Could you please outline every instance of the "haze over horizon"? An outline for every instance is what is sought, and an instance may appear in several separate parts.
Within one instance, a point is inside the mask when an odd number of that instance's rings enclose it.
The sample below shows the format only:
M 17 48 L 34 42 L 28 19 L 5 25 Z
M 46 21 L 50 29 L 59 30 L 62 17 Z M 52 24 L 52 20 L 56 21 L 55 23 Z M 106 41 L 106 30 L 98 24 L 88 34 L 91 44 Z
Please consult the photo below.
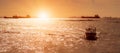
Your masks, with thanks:
M 23 16 L 28 14 L 32 16 L 38 16 L 35 14 L 42 12 L 40 11 L 44 11 L 49 12 L 51 18 L 52 17 L 63 17 L 76 16 L 80 16 L 84 15 L 86 16 L 98 14 L 101 16 L 109 16 L 116 17 L 120 17 L 120 10 L 119 12 L 120 6 L 119 7 L 120 3 L 120 0 L 0 0 L 0 16 L 8 16 L 19 15 Z

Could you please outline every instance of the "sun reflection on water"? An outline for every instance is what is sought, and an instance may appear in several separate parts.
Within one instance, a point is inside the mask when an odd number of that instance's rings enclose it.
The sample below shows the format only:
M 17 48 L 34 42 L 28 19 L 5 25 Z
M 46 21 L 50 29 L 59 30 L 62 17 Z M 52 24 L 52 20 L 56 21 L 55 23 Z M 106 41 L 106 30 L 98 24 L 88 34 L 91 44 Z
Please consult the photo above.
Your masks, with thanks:
M 50 24 L 52 24 L 50 23 L 54 21 L 50 18 L 37 18 L 38 21 L 39 19 L 38 23 L 45 24 L 45 23 L 49 25 Z

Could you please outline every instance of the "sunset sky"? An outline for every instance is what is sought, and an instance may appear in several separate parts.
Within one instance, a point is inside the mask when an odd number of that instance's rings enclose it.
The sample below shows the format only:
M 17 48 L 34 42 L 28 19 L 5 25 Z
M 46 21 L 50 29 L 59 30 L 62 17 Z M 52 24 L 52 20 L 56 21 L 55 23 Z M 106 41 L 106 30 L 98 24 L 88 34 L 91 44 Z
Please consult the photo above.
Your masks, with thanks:
M 0 0 L 0 16 L 6 16 L 4 15 L 8 16 L 17 15 L 21 15 L 23 16 L 28 14 L 32 16 L 37 16 L 37 14 L 39 14 L 41 12 L 47 12 L 49 15 L 49 17 L 65 17 L 76 16 L 80 16 L 85 15 L 90 16 L 95 14 L 99 14 L 101 16 L 107 16 L 120 17 L 120 0 Z

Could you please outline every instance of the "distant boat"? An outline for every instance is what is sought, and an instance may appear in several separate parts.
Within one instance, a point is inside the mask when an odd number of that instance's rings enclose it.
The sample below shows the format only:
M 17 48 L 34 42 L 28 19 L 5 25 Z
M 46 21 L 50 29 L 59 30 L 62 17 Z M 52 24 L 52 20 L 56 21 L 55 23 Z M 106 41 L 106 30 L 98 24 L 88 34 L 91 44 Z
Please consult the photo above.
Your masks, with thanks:
M 81 16 L 81 18 L 100 18 L 100 16 L 96 14 L 97 15 L 91 16 Z
M 68 18 L 99 18 L 101 17 L 97 14 L 93 15 L 95 16 L 73 16 Z
M 90 28 L 86 28 L 85 37 L 87 40 L 96 40 L 97 39 L 96 34 L 97 36 L 96 29 L 97 28 L 88 27 Z

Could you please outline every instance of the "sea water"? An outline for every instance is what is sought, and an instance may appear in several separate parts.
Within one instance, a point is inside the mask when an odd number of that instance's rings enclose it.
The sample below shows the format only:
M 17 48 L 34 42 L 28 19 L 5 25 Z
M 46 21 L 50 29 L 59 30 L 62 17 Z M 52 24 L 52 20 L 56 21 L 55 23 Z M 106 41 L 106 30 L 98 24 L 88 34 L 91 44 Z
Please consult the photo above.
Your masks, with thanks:
M 120 19 L 86 19 L 66 18 L 59 19 L 43 20 L 35 18 L 25 19 L 8 19 L 0 18 L 0 53 L 120 53 Z M 96 27 L 98 33 L 97 34 L 98 39 L 93 41 L 85 39 L 85 29 L 90 26 L 92 26 Z

